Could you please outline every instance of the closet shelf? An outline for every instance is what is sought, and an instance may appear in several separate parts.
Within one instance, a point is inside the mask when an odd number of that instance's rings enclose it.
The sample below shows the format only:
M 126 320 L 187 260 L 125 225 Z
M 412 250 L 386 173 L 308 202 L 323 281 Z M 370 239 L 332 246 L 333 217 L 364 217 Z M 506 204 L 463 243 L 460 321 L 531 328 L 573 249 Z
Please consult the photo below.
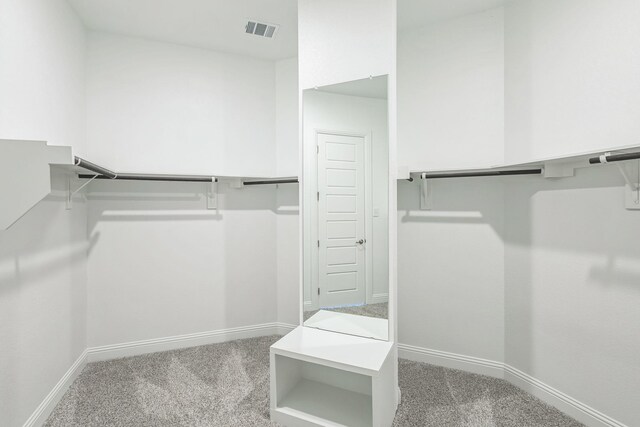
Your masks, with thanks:
M 574 169 L 599 164 L 617 162 L 640 159 L 640 145 L 627 145 L 613 148 L 605 152 L 599 151 L 589 151 L 562 156 L 540 158 L 525 162 L 518 162 L 487 166 L 452 168 L 432 168 L 405 170 L 398 173 L 398 179 L 407 179 L 412 182 L 415 178 L 437 179 L 442 178 L 461 178 L 491 176 L 518 175 L 542 175 L 546 178 L 559 178 L 573 176 Z
M 590 151 L 561 156 L 534 159 L 526 162 L 518 162 L 476 167 L 446 168 L 435 168 L 413 169 L 399 174 L 398 179 L 407 179 L 411 181 L 415 178 L 423 176 L 427 179 L 473 177 L 515 175 L 542 175 L 546 178 L 553 178 L 573 176 L 574 169 L 599 164 L 640 159 L 640 145 L 628 145 L 611 148 L 605 152 L 599 151 Z
M 432 190 L 429 182 L 434 179 L 483 177 L 496 176 L 529 175 L 538 175 L 547 178 L 562 178 L 574 176 L 576 168 L 584 168 L 599 164 L 616 163 L 626 183 L 625 190 L 625 205 L 626 209 L 640 210 L 640 147 L 636 145 L 622 147 L 605 152 L 588 152 L 553 158 L 539 159 L 529 162 L 508 164 L 483 168 L 466 169 L 414 170 L 403 174 L 399 170 L 398 178 L 414 182 L 414 177 L 421 179 L 420 206 L 421 210 L 429 210 L 433 208 Z M 637 159 L 638 162 L 631 164 L 622 163 Z M 635 167 L 635 171 L 629 171 L 629 166 Z
M 96 179 L 116 180 L 145 181 L 182 182 L 200 182 L 213 183 L 223 181 L 229 181 L 236 184 L 237 187 L 255 185 L 283 184 L 298 183 L 298 177 L 294 176 L 278 177 L 255 177 L 208 175 L 189 175 L 165 174 L 119 173 L 76 156 L 74 162 L 78 178 L 91 180 Z M 83 171 L 94 172 L 91 174 L 81 173 Z
M 52 192 L 50 166 L 69 166 L 73 165 L 71 147 L 59 146 L 49 146 L 46 142 L 40 141 L 16 140 L 0 140 L 0 166 L 2 170 L 4 179 L 0 180 L 0 194 L 2 194 L 2 209 L 0 209 L 0 230 L 6 230 L 31 209 L 40 201 Z

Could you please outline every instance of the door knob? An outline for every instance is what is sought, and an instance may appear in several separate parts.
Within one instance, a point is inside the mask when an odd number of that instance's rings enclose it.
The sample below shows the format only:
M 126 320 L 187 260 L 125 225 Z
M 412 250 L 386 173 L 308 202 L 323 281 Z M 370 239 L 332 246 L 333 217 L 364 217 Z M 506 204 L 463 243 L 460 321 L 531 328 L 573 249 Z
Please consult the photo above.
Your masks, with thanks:
M 356 240 L 356 244 L 357 244 L 361 245 L 365 243 L 366 241 L 365 239 L 361 239 L 357 241 Z

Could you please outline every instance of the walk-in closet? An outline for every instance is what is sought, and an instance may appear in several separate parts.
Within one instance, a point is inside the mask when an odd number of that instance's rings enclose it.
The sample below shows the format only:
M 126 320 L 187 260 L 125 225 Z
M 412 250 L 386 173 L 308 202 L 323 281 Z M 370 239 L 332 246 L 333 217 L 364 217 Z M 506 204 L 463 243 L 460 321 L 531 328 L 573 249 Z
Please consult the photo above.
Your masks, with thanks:
M 640 234 L 640 0 L 0 0 L 0 427 L 202 426 L 221 427 L 640 427 L 640 246 L 635 240 Z

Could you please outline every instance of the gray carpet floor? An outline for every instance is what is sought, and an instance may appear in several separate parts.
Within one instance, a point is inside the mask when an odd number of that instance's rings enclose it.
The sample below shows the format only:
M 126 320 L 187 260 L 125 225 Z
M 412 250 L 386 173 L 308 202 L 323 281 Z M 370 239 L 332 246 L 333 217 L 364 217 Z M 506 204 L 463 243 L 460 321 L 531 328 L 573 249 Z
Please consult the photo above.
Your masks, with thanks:
M 269 336 L 88 364 L 72 385 L 46 422 L 47 426 L 275 426 L 269 420 L 269 347 L 280 337 Z M 400 360 L 399 379 L 403 397 L 393 426 L 527 427 L 558 426 L 577 427 L 582 425 L 505 381 L 415 362 Z
M 358 306 L 324 309 L 322 310 L 331 311 L 359 315 L 368 317 L 388 319 L 388 303 L 378 303 L 376 304 L 371 304 Z M 320 310 L 316 310 L 314 311 L 308 311 L 304 313 L 304 319 L 305 321 L 312 316 Z

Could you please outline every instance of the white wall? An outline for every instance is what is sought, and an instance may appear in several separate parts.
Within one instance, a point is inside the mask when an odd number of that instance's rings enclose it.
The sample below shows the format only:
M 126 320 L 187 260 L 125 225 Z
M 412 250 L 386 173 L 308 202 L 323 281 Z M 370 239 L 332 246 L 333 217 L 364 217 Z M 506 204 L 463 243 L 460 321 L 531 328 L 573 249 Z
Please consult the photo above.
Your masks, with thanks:
M 398 165 L 416 171 L 488 166 L 500 164 L 504 161 L 504 65 L 503 8 L 499 8 L 463 17 L 404 30 L 398 36 Z
M 300 249 L 299 242 L 299 185 L 288 184 L 278 185 L 276 193 L 276 206 L 277 246 L 276 250 L 277 256 L 277 287 L 278 297 L 277 308 L 278 312 L 277 321 L 296 326 L 300 321 L 300 306 L 302 299 L 300 292 L 300 265 L 299 261 Z
M 84 135 L 84 102 L 85 38 L 83 26 L 73 11 L 64 0 L 32 0 L 10 1 L 0 1 L 0 82 L 0 139 L 29 140 L 45 141 L 52 145 L 72 146 L 77 154 L 85 154 Z
M 316 131 L 322 129 L 365 134 L 371 134 L 371 189 L 372 208 L 380 209 L 380 216 L 371 218 L 373 235 L 368 238 L 368 246 L 372 251 L 372 276 L 371 291 L 367 298 L 378 294 L 380 299 L 388 298 L 388 173 L 388 115 L 387 100 L 343 95 L 310 90 L 304 93 L 304 114 L 303 127 L 305 150 L 305 193 L 307 197 L 305 201 L 305 209 L 309 209 L 305 219 L 305 262 L 304 303 L 311 308 L 318 309 L 317 293 L 313 291 L 318 285 L 317 248 L 315 244 L 318 234 L 317 202 L 315 195 L 317 191 L 317 158 L 315 148 L 317 142 Z
M 300 269 L 299 256 L 300 252 L 299 229 L 299 185 L 279 185 L 276 193 L 277 233 L 277 257 L 278 321 L 290 324 L 297 325 L 300 320 Z M 298 57 L 276 62 L 276 150 L 277 176 L 300 176 L 299 124 L 298 120 L 299 114 L 298 91 Z
M 576 177 L 559 180 L 545 180 L 538 178 L 523 178 L 506 186 L 505 201 L 506 218 L 506 362 L 580 401 L 630 426 L 635 425 L 640 418 L 638 403 L 640 399 L 640 340 L 640 247 L 635 239 L 640 233 L 639 211 L 625 210 L 623 200 L 623 179 L 614 165 L 577 170 Z
M 626 145 L 638 145 L 640 130 L 640 28 L 640 2 L 633 0 L 516 0 L 505 5 L 505 43 L 506 161 L 513 162 L 606 149 Z
M 274 62 L 261 60 L 187 47 L 99 33 L 90 33 L 88 41 L 87 90 L 87 138 L 89 159 L 120 172 L 256 176 L 273 176 L 276 172 L 276 79 Z
M 55 174 L 51 177 L 54 193 L 43 200 L 7 230 L 0 232 L 0 370 L 0 424 L 11 426 L 23 424 L 86 348 L 85 332 L 86 316 L 86 210 L 81 198 L 75 201 L 73 210 L 66 211 L 64 199 L 66 180 L 63 175 Z M 84 154 L 84 104 L 85 42 L 83 26 L 65 1 L 61 0 L 0 1 L 0 132 L 0 139 L 45 140 L 48 144 L 72 146 L 76 154 Z
M 73 210 L 65 210 L 66 180 L 62 174 L 52 174 L 54 192 L 37 205 L 9 229 L 0 233 L 0 340 L 2 349 L 0 353 L 0 418 L 2 425 L 15 426 L 23 424 L 86 348 L 85 332 L 86 326 L 86 254 L 89 246 L 86 236 L 86 207 L 81 198 L 75 198 Z
M 395 69 L 395 0 L 299 0 L 298 9 L 298 40 L 300 88 L 304 89 L 355 80 L 392 73 Z
M 298 121 L 299 106 L 298 101 L 298 57 L 279 61 L 275 63 L 276 105 L 276 176 L 297 176 L 300 172 Z
M 433 181 L 434 210 L 419 211 L 418 183 L 399 182 L 399 341 L 406 344 L 504 362 L 629 426 L 640 420 L 637 404 L 640 398 L 640 347 L 636 338 L 640 331 L 638 279 L 640 253 L 636 243 L 638 212 L 625 210 L 623 180 L 614 165 L 578 169 L 575 177 L 556 180 L 523 177 Z M 638 143 L 640 97 L 638 1 L 538 1 L 518 0 L 505 5 L 505 61 L 504 156 L 508 163 Z M 424 96 L 400 111 L 400 155 L 412 156 L 434 169 L 448 168 L 461 146 L 448 136 L 470 131 L 469 120 L 457 124 L 445 118 L 431 123 L 444 137 L 411 146 L 411 135 L 427 134 L 429 116 L 417 114 L 418 101 L 431 106 L 448 106 L 452 99 L 463 114 L 474 105 L 495 103 L 495 96 L 474 85 L 447 86 L 445 79 L 404 80 L 402 64 L 420 63 L 416 57 L 406 58 L 406 52 L 429 48 L 433 58 L 440 54 L 447 60 L 430 64 L 438 71 L 445 64 L 456 78 L 456 70 L 469 66 L 480 75 L 499 59 L 494 50 L 469 50 L 462 60 L 453 46 L 474 46 L 495 39 L 482 37 L 484 27 L 471 25 L 491 16 L 491 11 L 434 26 L 442 31 L 425 33 L 433 38 L 402 35 L 399 47 L 399 107 L 410 88 Z M 499 146 L 488 138 L 482 143 L 462 147 L 469 155 L 469 166 L 483 166 L 490 151 L 499 157 Z M 488 108 L 483 117 L 497 127 L 500 117 Z M 409 41 L 417 44 L 409 49 L 404 45 Z M 480 108 L 474 118 L 483 116 Z
M 88 293 L 88 345 L 96 346 L 207 331 L 276 321 L 277 315 L 276 196 L 274 187 L 265 186 L 230 189 L 221 183 L 217 210 L 205 210 L 204 183 L 178 183 L 106 182 L 91 183 L 88 228 L 92 246 L 88 263 L 89 288 Z
M 504 226 L 505 217 L 502 183 L 499 179 L 455 179 L 431 181 L 434 204 L 432 211 L 420 211 L 420 182 L 398 181 L 398 311 L 399 343 L 498 361 L 502 361 L 504 352 Z

